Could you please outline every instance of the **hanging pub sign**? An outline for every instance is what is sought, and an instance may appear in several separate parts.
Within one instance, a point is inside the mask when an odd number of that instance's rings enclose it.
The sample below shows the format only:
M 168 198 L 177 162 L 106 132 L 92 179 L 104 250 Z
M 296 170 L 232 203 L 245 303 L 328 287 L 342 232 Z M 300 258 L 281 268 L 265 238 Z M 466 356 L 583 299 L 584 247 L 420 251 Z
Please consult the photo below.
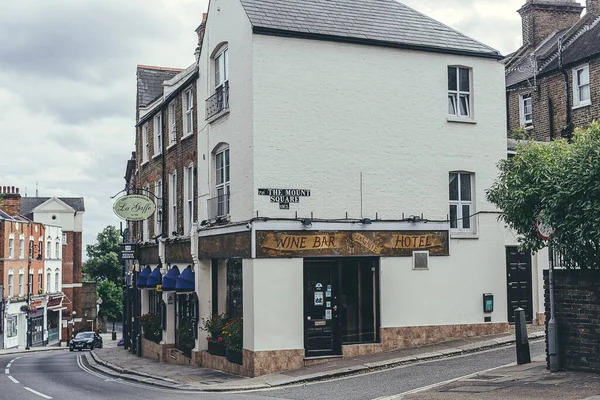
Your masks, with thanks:
M 290 203 L 299 203 L 301 197 L 309 197 L 311 194 L 310 190 L 306 189 L 286 189 L 264 188 L 258 188 L 258 195 L 269 196 L 271 203 L 279 203 L 279 209 L 289 209 Z
M 413 251 L 420 250 L 428 250 L 432 256 L 449 256 L 449 236 L 448 231 L 314 231 L 292 231 L 286 232 L 256 231 L 256 257 L 285 257 L 330 256 L 365 255 L 411 256 Z
M 120 218 L 129 221 L 140 221 L 148 218 L 153 215 L 156 209 L 156 206 L 152 200 L 147 196 L 134 194 L 132 195 L 125 195 L 116 200 L 113 206 L 114 213 Z
M 137 259 L 137 245 L 134 243 L 120 243 L 119 246 L 119 258 L 121 262 L 125 260 L 133 260 Z

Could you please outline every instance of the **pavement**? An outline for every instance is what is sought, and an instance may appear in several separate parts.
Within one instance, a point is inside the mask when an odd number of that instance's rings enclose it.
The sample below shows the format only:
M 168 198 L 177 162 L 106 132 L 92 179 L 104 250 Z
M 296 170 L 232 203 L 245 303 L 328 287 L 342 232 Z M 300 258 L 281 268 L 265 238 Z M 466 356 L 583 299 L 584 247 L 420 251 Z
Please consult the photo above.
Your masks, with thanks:
M 327 363 L 308 366 L 297 370 L 285 371 L 253 378 L 247 378 L 205 368 L 171 364 L 137 356 L 105 339 L 105 348 L 83 353 L 89 367 L 105 374 L 122 379 L 173 389 L 201 391 L 240 391 L 264 389 L 328 379 L 394 367 L 417 362 L 470 353 L 512 344 L 516 341 L 513 333 L 503 334 L 469 338 L 413 348 L 401 349 L 374 354 L 340 359 Z M 530 341 L 544 337 L 543 327 L 532 327 L 529 337 Z

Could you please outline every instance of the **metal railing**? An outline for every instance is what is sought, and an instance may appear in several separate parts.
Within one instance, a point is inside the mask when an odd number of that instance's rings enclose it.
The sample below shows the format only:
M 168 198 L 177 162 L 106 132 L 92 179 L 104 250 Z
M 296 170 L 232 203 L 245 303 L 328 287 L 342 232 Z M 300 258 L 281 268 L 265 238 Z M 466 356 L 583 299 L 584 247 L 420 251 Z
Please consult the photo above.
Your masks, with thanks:
M 216 115 L 222 111 L 229 108 L 229 85 L 228 81 L 221 86 L 216 89 L 215 93 L 206 100 L 206 120 L 207 120 Z
M 230 194 L 225 194 L 227 195 L 218 196 L 211 198 L 207 200 L 207 208 L 208 206 L 207 215 L 209 220 L 215 219 L 219 217 L 225 216 L 229 214 L 230 206 Z

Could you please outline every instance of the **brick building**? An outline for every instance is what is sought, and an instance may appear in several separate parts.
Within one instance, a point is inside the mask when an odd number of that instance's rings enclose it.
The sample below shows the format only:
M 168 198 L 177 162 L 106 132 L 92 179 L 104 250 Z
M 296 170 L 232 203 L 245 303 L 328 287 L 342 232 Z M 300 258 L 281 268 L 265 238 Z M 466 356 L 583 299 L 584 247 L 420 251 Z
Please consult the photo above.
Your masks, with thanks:
M 130 287 L 138 287 L 138 274 L 143 270 L 155 270 L 159 277 L 169 268 L 184 269 L 193 264 L 190 243 L 191 226 L 197 219 L 196 203 L 197 193 L 197 115 L 196 82 L 198 78 L 198 68 L 196 61 L 186 69 L 179 69 L 138 65 L 137 72 L 136 145 L 132 158 L 128 163 L 125 176 L 128 193 L 146 194 L 156 202 L 155 214 L 144 221 L 129 223 L 126 241 L 138 243 L 138 259 L 132 264 Z M 157 313 L 164 307 L 170 329 L 164 338 L 167 345 L 172 347 L 177 345 L 175 306 L 171 298 L 170 303 L 156 292 L 156 284 L 146 290 L 130 290 L 126 300 L 126 321 L 132 321 L 130 317 L 148 313 Z M 135 337 L 140 328 L 134 324 L 126 325 L 127 337 Z M 194 296 L 186 295 L 185 301 L 188 305 Z
M 27 316 L 31 321 L 32 336 L 29 343 L 33 346 L 42 345 L 44 335 L 43 331 L 46 327 L 46 314 L 47 298 L 44 294 L 43 288 L 44 280 L 44 251 L 47 247 L 45 241 L 45 227 L 40 223 L 36 223 L 20 215 L 20 196 L 18 188 L 3 186 L 0 193 L 0 284 L 3 288 L 0 303 L 0 348 L 14 348 L 27 346 Z M 36 307 L 34 311 L 27 313 L 24 308 L 30 306 Z
M 82 281 L 82 256 L 83 252 L 82 243 L 83 217 L 85 210 L 83 198 L 31 197 L 22 197 L 20 204 L 20 213 L 35 222 L 60 227 L 62 231 L 62 236 L 59 240 L 61 248 L 60 253 L 62 257 L 62 291 L 65 297 L 61 304 L 63 322 L 61 336 L 65 340 L 69 339 L 67 323 L 73 323 L 77 331 L 80 324 L 87 326 L 87 322 L 82 319 L 81 295 Z
M 600 116 L 600 0 L 586 0 L 586 14 L 580 17 L 584 7 L 574 0 L 528 0 L 518 11 L 522 18 L 523 45 L 516 51 L 505 58 L 506 74 L 507 122 L 509 136 L 522 137 L 523 135 L 539 141 L 548 141 L 562 137 L 570 137 L 575 127 L 582 127 Z M 522 131 L 516 135 L 511 134 L 518 130 Z

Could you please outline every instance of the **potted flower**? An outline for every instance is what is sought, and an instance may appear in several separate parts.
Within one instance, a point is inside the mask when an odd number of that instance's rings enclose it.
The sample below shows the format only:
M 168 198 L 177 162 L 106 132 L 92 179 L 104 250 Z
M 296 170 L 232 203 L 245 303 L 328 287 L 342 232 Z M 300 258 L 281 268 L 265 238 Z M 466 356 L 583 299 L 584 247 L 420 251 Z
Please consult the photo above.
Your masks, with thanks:
M 180 325 L 177 331 L 177 349 L 182 351 L 186 356 L 190 357 L 192 349 L 195 347 L 195 339 L 194 335 L 193 326 L 190 322 L 185 321 L 181 321 Z
M 204 331 L 208 332 L 207 338 L 208 342 L 208 352 L 213 355 L 224 356 L 226 355 L 224 338 L 222 333 L 226 318 L 224 314 L 215 314 L 208 318 L 203 318 L 201 328 Z
M 157 315 L 148 313 L 140 316 L 140 322 L 142 326 L 145 338 L 152 341 L 159 344 L 162 339 L 162 330 L 160 326 L 160 317 Z
M 34 314 L 37 312 L 37 308 L 34 306 L 25 304 L 20 307 L 20 311 L 29 314 Z
M 242 365 L 243 332 L 243 322 L 241 318 L 238 319 L 232 319 L 225 324 L 222 332 L 225 343 L 226 351 L 226 357 L 228 361 Z

